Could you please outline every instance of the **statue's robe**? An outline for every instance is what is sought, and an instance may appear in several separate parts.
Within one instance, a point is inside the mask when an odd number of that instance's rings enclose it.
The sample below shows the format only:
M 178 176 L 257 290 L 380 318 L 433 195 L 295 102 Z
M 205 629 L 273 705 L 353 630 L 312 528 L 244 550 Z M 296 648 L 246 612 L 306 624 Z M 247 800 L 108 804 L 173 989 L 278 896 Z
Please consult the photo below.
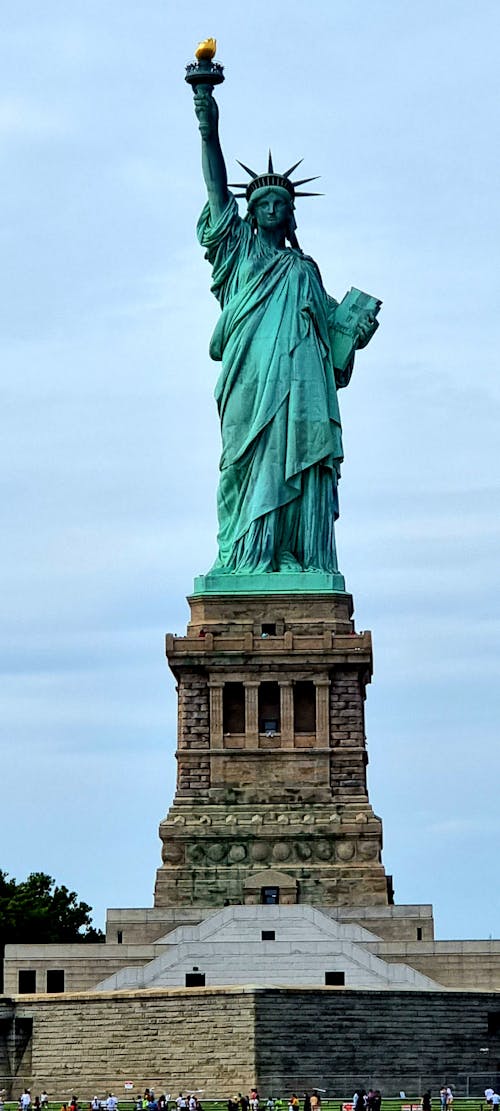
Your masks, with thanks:
M 198 237 L 214 270 L 212 289 L 222 308 L 210 345 L 210 356 L 223 365 L 215 390 L 223 438 L 218 495 L 219 555 L 216 566 L 232 571 L 274 571 L 287 568 L 337 571 L 334 522 L 338 515 L 337 487 L 343 455 L 337 387 L 347 385 L 353 364 L 336 379 L 331 353 L 331 335 L 337 302 L 326 293 L 316 263 L 293 248 L 268 248 L 240 216 L 232 195 L 221 217 L 213 224 L 207 204 L 198 223 Z

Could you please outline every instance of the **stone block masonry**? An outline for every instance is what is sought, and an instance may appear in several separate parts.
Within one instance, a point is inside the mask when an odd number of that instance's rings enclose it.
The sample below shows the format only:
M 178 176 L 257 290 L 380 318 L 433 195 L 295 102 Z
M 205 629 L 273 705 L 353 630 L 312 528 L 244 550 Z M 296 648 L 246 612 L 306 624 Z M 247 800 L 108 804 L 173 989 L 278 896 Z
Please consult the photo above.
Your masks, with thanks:
M 351 1093 L 358 1084 L 379 1086 L 385 1096 L 397 1095 L 401 1089 L 417 1093 L 427 1086 L 436 1091 L 446 1078 L 463 1095 L 467 1077 L 484 1074 L 484 1048 L 493 1075 L 500 1059 L 500 997 L 497 993 L 457 992 L 353 991 L 333 988 L 313 989 L 205 988 L 62 996 L 19 997 L 0 1001 L 0 1025 L 5 1031 L 14 1021 L 26 1031 L 32 1022 L 31 1052 L 23 1058 L 31 1063 L 30 1075 L 23 1069 L 22 1080 L 37 1091 L 44 1086 L 59 1099 L 76 1090 L 82 1100 L 111 1088 L 121 1095 L 126 1079 L 141 1089 L 153 1081 L 168 1091 L 203 1087 L 204 1098 L 225 1097 L 239 1090 L 246 1092 L 255 1081 L 265 1097 L 320 1086 L 336 1097 Z
M 237 1079 L 246 1091 L 254 1081 L 254 994 L 244 990 L 188 990 L 133 992 L 118 996 L 113 994 L 17 997 L 16 1021 L 33 1021 L 30 1086 L 37 1091 L 43 1087 L 61 1099 L 76 1091 L 82 1100 L 111 1089 L 123 1095 L 125 1081 L 131 1080 L 138 1091 L 155 1081 L 158 1090 L 202 1089 L 215 1093 L 231 1090 Z
M 364 718 L 365 691 L 372 674 L 371 634 L 355 632 L 349 594 L 190 598 L 191 617 L 185 637 L 166 636 L 167 657 L 178 689 L 177 787 L 174 802 L 160 826 L 163 865 L 157 872 L 154 907 L 219 907 L 228 902 L 259 902 L 273 885 L 269 874 L 277 869 L 286 875 L 286 888 L 276 894 L 278 901 L 299 901 L 318 906 L 364 904 L 387 906 L 392 897 L 381 859 L 382 825 L 369 803 L 366 774 L 367 757 Z M 253 882 L 256 874 L 263 876 L 259 891 Z
M 401 1090 L 420 1095 L 428 1086 L 436 1094 L 445 1079 L 465 1095 L 466 1076 L 482 1075 L 484 1068 L 484 1049 L 488 1048 L 488 1062 L 494 1072 L 497 1068 L 500 1049 L 500 998 L 499 994 L 358 991 L 274 989 L 263 992 L 256 999 L 256 1070 L 261 1090 L 282 1090 L 291 1086 L 303 1090 L 318 1085 L 338 1095 L 350 1093 L 359 1085 L 378 1088 L 387 1096 L 397 1096 Z

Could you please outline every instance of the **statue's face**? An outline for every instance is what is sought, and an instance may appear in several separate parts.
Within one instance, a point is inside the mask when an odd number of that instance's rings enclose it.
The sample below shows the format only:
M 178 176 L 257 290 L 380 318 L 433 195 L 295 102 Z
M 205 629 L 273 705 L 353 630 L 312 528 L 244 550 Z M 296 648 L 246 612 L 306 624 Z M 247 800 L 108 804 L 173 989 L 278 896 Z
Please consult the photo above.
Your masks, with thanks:
M 252 207 L 252 211 L 258 227 L 272 229 L 286 230 L 289 224 L 291 208 L 290 202 L 284 197 L 282 191 L 275 190 L 271 188 L 255 201 Z

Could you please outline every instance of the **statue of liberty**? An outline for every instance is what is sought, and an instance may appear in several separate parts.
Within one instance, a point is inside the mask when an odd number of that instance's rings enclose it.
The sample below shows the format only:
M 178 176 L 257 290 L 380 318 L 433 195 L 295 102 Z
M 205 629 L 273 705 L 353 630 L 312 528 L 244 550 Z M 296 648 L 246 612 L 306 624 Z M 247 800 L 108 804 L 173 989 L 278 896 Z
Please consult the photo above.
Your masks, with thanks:
M 317 264 L 300 249 L 296 235 L 295 202 L 299 186 L 314 179 L 290 180 L 299 163 L 283 173 L 275 172 L 270 154 L 267 172 L 258 174 L 240 163 L 250 179 L 243 187 L 247 203 L 247 215 L 240 217 L 235 195 L 230 192 L 218 129 L 218 109 L 210 83 L 194 83 L 194 104 L 202 141 L 202 167 L 208 198 L 198 223 L 197 234 L 212 268 L 212 291 L 221 305 L 221 314 L 210 343 L 210 356 L 222 364 L 215 391 L 221 425 L 222 449 L 218 495 L 218 557 L 212 573 L 259 574 L 267 572 L 338 572 L 334 526 L 338 513 L 338 484 L 343 453 L 337 390 L 350 382 L 355 350 L 367 344 L 377 326 L 375 315 L 381 303 L 355 289 L 339 305 L 325 290 Z

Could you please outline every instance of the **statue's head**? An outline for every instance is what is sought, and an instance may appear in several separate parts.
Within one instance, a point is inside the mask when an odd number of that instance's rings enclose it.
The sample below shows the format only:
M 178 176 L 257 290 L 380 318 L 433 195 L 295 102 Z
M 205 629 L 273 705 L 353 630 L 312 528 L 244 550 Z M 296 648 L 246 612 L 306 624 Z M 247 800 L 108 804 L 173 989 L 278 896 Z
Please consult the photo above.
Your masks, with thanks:
M 273 228 L 282 230 L 286 238 L 295 246 L 296 242 L 295 231 L 297 226 L 295 219 L 293 199 L 289 191 L 280 186 L 264 186 L 253 191 L 248 202 L 248 218 L 252 226 L 256 231 L 260 228 Z
M 251 179 L 248 183 L 234 183 L 234 187 L 244 189 L 243 193 L 236 194 L 237 197 L 246 197 L 248 205 L 247 218 L 251 223 L 253 228 L 279 226 L 275 222 L 278 218 L 283 225 L 285 234 L 294 248 L 298 246 L 295 234 L 296 225 L 294 213 L 294 201 L 296 196 L 312 196 L 317 194 L 299 192 L 297 187 L 315 179 L 309 178 L 293 182 L 290 177 L 302 160 L 295 164 L 282 174 L 274 170 L 271 152 L 269 152 L 268 169 L 264 174 L 258 174 L 243 163 L 239 163 Z M 269 213 L 272 195 L 275 212 L 274 218 Z

